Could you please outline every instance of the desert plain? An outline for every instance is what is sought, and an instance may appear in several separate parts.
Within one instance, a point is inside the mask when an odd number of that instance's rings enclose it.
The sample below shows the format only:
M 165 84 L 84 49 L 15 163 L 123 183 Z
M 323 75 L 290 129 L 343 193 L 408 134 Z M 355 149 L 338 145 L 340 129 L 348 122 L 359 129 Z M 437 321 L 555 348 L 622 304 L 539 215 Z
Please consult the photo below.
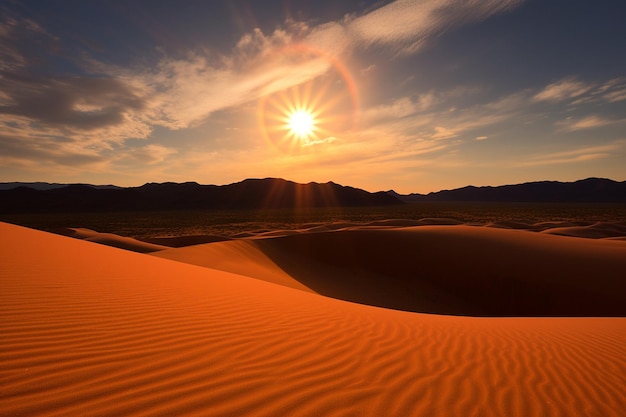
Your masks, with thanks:
M 1 373 L 0 416 L 51 415 L 370 416 L 624 416 L 626 398 L 626 225 L 619 222 L 584 225 L 562 222 L 467 224 L 445 218 L 414 220 L 381 220 L 364 223 L 334 222 L 294 229 L 266 230 L 222 238 L 211 236 L 168 236 L 143 240 L 81 228 L 58 230 L 56 234 L 0 222 L 0 283 Z

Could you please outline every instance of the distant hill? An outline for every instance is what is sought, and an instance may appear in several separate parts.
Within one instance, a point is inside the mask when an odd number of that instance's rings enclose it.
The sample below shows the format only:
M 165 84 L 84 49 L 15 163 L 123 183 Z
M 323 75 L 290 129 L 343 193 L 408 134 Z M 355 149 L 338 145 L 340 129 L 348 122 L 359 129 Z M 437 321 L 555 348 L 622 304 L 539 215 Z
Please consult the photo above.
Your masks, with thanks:
M 437 201 L 484 202 L 621 202 L 626 203 L 626 181 L 618 182 L 609 179 L 597 178 L 589 178 L 582 180 L 571 182 L 543 181 L 493 187 L 488 186 L 480 187 L 471 186 L 450 190 L 444 190 L 427 194 L 415 194 L 401 195 L 392 190 L 388 194 L 405 202 Z
M 117 189 L 122 188 L 114 185 L 100 185 L 78 184 L 65 184 L 59 183 L 37 182 L 0 182 L 0 190 L 8 190 L 24 186 L 30 188 L 37 190 L 46 190 L 66 187 L 70 185 L 89 185 L 90 187 L 99 188 Z
M 370 193 L 360 189 L 338 185 L 332 182 L 300 184 L 282 179 L 269 178 L 265 179 L 249 179 L 229 185 L 201 185 L 195 182 L 179 183 L 149 183 L 142 186 L 125 188 L 76 184 L 44 189 L 37 189 L 23 185 L 7 190 L 0 190 L 0 212 L 8 213 L 80 212 L 87 211 L 136 211 L 190 209 L 249 209 L 375 206 L 403 204 L 400 200 L 384 192 Z

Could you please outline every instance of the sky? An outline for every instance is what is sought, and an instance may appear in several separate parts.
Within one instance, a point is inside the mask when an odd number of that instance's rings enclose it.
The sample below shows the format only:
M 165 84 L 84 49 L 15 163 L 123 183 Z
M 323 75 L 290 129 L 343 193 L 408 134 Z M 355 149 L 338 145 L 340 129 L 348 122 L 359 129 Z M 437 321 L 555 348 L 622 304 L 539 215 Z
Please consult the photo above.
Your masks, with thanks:
M 394 1 L 336 0 L 176 0 L 0 0 L 0 181 L 37 181 L 138 186 L 147 182 L 194 181 L 203 184 L 228 184 L 248 178 L 280 177 L 302 183 L 331 181 L 372 191 L 393 189 L 402 193 L 437 191 L 471 185 L 500 185 L 542 180 L 572 181 L 595 176 L 626 181 L 626 24 L 626 2 L 620 0 L 398 0 Z M 305 118 L 310 128 L 293 131 L 293 113 Z

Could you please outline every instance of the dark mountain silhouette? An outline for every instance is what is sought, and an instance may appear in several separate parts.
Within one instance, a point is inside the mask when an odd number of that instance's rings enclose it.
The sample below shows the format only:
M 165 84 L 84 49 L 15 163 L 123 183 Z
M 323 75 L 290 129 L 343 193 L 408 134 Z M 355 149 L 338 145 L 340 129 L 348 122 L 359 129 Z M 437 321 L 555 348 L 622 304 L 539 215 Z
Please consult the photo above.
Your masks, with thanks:
M 47 190 L 51 189 L 67 187 L 69 185 L 88 185 L 92 187 L 99 188 L 110 188 L 117 189 L 122 188 L 114 185 L 100 185 L 78 184 L 65 184 L 59 183 L 37 182 L 0 182 L 0 190 L 8 190 L 16 188 L 23 186 L 37 190 Z
M 19 183 L 0 183 L 0 213 L 13 213 L 79 212 L 86 211 L 134 211 L 192 209 L 259 209 L 282 208 L 346 207 L 396 205 L 405 202 L 445 201 L 472 202 L 617 202 L 626 203 L 626 181 L 618 182 L 609 179 L 593 178 L 572 182 L 543 181 L 493 187 L 479 187 L 469 186 L 457 189 L 421 194 L 400 195 L 394 191 L 372 193 L 356 188 L 344 186 L 331 182 L 301 184 L 281 179 L 268 178 L 264 179 L 249 179 L 229 185 L 201 185 L 195 182 L 177 183 L 149 183 L 142 186 L 125 188 L 110 185 L 98 186 L 83 184 Z
M 401 195 L 392 190 L 387 193 L 405 202 L 440 201 L 481 202 L 612 202 L 626 202 L 626 181 L 618 182 L 609 179 L 597 178 L 590 178 L 572 182 L 544 181 L 493 187 L 487 186 L 483 187 L 467 186 L 462 188 L 450 190 L 444 190 L 427 194 L 415 194 Z
M 338 185 L 332 182 L 300 184 L 282 179 L 249 179 L 225 186 L 203 185 L 194 182 L 180 183 L 149 183 L 139 187 L 121 188 L 100 187 L 78 184 L 49 189 L 39 190 L 22 185 L 9 190 L 0 190 L 0 212 L 7 213 L 70 212 L 95 211 L 134 211 L 157 210 L 198 209 L 249 209 L 376 206 L 402 204 L 400 200 L 384 192 L 370 193 L 360 189 Z

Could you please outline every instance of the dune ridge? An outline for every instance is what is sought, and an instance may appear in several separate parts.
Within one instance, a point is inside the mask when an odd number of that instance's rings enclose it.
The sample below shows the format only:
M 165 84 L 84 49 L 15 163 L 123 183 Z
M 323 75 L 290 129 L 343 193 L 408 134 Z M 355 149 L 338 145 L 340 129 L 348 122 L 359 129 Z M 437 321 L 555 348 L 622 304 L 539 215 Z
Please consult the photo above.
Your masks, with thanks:
M 208 244 L 154 252 L 155 256 L 247 275 L 276 282 L 271 277 L 280 277 L 293 288 L 296 282 L 317 293 L 344 300 L 407 311 L 476 316 L 626 316 L 626 244 L 617 241 L 582 239 L 508 229 L 457 225 L 453 226 L 428 225 L 399 227 L 397 222 L 383 222 L 365 227 L 342 227 L 334 231 L 281 234 L 276 236 Z
M 409 313 L 346 302 L 222 271 L 190 265 L 0 223 L 0 330 L 2 337 L 0 415 L 206 415 L 375 416 L 388 415 L 575 416 L 580 415 L 621 416 L 626 407 L 625 378 L 626 318 L 475 318 Z

